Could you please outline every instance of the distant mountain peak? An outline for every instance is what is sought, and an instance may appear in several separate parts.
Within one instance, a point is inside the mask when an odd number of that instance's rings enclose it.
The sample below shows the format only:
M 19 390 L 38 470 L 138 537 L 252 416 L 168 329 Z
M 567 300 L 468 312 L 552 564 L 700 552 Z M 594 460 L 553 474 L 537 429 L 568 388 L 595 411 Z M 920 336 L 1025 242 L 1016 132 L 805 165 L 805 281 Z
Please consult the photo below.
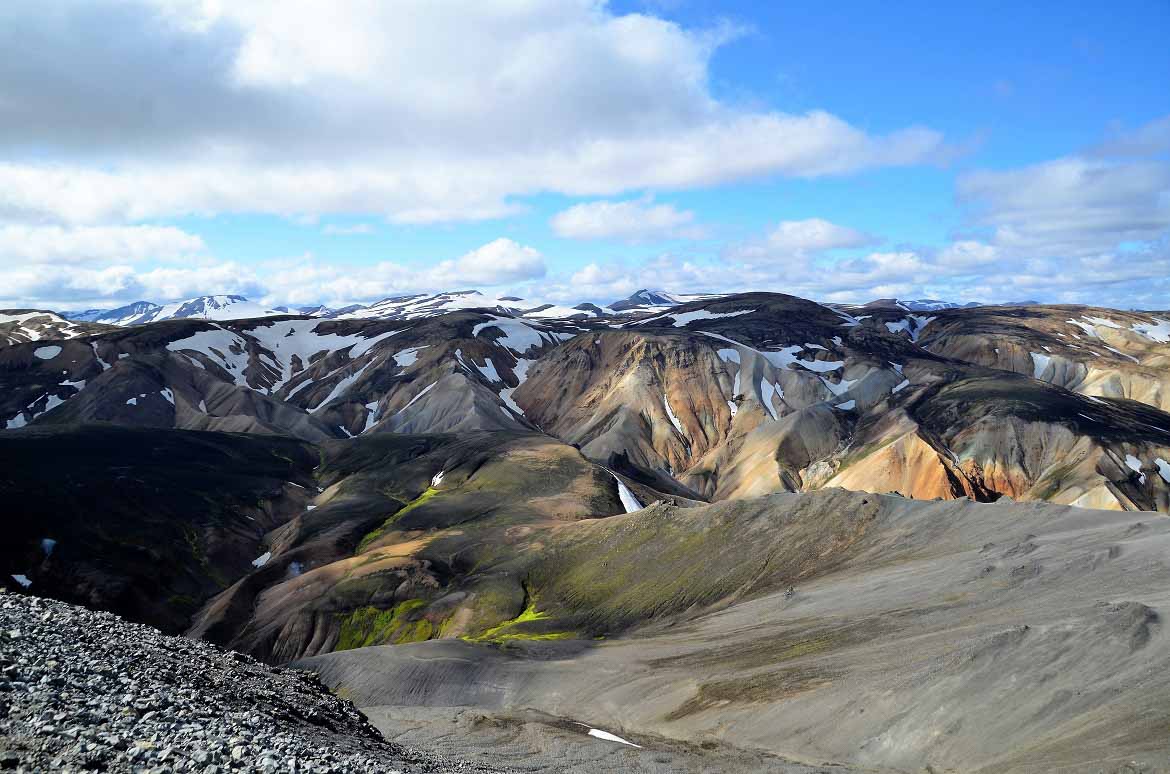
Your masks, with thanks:
M 201 296 L 162 304 L 146 301 L 138 301 L 124 306 L 106 310 L 95 309 L 77 313 L 64 313 L 67 319 L 126 327 L 173 319 L 240 319 L 278 315 L 286 312 L 267 308 L 249 301 L 245 296 L 226 294 Z

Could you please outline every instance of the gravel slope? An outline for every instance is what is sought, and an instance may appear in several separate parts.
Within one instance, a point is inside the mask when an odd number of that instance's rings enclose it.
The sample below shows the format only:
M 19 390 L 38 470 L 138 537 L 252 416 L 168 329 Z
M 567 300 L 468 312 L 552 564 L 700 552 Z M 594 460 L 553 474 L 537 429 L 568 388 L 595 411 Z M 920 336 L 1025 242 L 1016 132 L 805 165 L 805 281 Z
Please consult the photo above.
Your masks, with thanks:
M 20 771 L 201 772 L 209 774 L 232 771 L 287 772 L 486 772 L 499 770 L 422 755 L 386 741 L 349 702 L 331 695 L 314 675 L 300 670 L 271 668 L 241 654 L 185 638 L 167 636 L 150 627 L 129 623 L 114 615 L 0 590 L 0 768 Z

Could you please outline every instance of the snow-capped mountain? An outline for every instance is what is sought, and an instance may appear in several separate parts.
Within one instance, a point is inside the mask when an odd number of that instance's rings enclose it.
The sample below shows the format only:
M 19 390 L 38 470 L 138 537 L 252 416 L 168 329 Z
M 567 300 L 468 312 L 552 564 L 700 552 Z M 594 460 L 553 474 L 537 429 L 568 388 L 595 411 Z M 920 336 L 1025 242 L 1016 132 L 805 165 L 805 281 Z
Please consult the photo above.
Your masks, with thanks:
M 93 322 L 110 325 L 125 326 L 151 322 L 162 306 L 148 301 L 138 301 L 124 306 L 112 309 L 92 309 L 79 312 L 64 312 L 60 315 L 67 319 L 82 322 Z
M 219 320 L 253 318 L 286 314 L 290 312 L 274 309 L 268 309 L 239 295 L 210 295 L 166 303 L 162 305 L 147 301 L 140 301 L 118 308 L 107 310 L 89 310 L 77 313 L 63 313 L 62 316 L 72 320 L 98 323 L 117 326 L 132 326 L 172 319 L 202 319 Z
M 708 300 L 719 298 L 726 294 L 677 294 L 662 290 L 640 289 L 627 298 L 615 302 L 609 305 L 608 309 L 614 312 L 658 312 L 682 304 L 695 301 Z
M 909 300 L 894 298 L 880 298 L 860 306 L 842 305 L 842 308 L 861 309 L 886 308 L 915 312 L 926 311 L 938 311 L 947 309 L 970 308 L 983 306 L 975 301 L 964 304 L 934 299 L 923 299 Z
M 589 309 L 573 308 L 510 296 L 497 297 L 485 294 L 477 290 L 468 290 L 439 293 L 431 295 L 419 294 L 386 298 L 369 306 L 348 310 L 341 310 L 334 316 L 338 319 L 417 319 L 464 309 L 482 309 L 493 310 L 509 315 L 536 318 L 564 318 L 597 316 L 601 313 Z
M 296 315 L 301 315 L 325 318 L 335 316 L 339 310 L 335 310 L 325 305 L 315 305 L 293 306 L 282 305 L 274 307 L 273 311 L 283 314 Z

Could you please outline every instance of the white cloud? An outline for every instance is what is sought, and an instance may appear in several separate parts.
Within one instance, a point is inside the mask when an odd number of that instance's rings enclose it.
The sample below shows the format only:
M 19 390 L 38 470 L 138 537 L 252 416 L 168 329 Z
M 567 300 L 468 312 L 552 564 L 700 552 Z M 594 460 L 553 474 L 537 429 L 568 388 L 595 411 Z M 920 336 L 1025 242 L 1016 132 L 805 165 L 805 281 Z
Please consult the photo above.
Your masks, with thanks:
M 1150 156 L 1170 151 L 1170 114 L 1154 120 L 1132 130 L 1126 130 L 1115 126 L 1105 141 L 1093 150 L 1093 155 L 1108 157 L 1135 157 Z
M 633 242 L 655 239 L 690 238 L 702 238 L 702 229 L 694 225 L 694 212 L 676 209 L 672 204 L 654 204 L 651 198 L 644 197 L 639 199 L 619 201 L 595 201 L 574 205 L 554 215 L 549 222 L 555 233 L 562 237 L 583 240 L 612 238 Z
M 818 218 L 796 221 L 781 221 L 767 236 L 767 245 L 775 250 L 797 252 L 817 252 L 837 248 L 861 247 L 874 242 L 873 238 L 854 229 L 838 225 Z
M 349 225 L 328 224 L 322 229 L 322 233 L 328 235 L 367 235 L 375 233 L 376 229 L 374 225 L 369 223 L 358 223 Z
M 467 253 L 455 260 L 440 262 L 429 274 L 426 280 L 436 287 L 450 287 L 480 284 L 490 286 L 544 277 L 546 270 L 544 259 L 538 251 L 505 238 L 500 238 Z
M 978 223 L 992 229 L 994 242 L 1001 247 L 1037 257 L 1080 256 L 1111 250 L 1121 243 L 1157 240 L 1170 228 L 1170 163 L 1154 160 L 1117 162 L 1079 157 L 1067 157 L 1016 169 L 1001 171 L 977 171 L 960 177 L 957 188 L 960 200 L 971 207 Z
M 935 160 L 943 149 L 938 133 L 912 126 L 883 135 L 870 134 L 824 111 L 795 115 L 722 104 L 708 88 L 710 56 L 738 34 L 734 28 L 692 29 L 645 14 L 617 15 L 599 0 L 431 0 L 224 3 L 213 0 L 104 0 L 44 9 L 20 2 L 0 5 L 0 25 L 11 31 L 0 66 L 0 144 L 0 218 L 95 223 L 226 212 L 258 212 L 292 216 L 337 213 L 376 213 L 397 222 L 420 223 L 490 218 L 517 211 L 516 197 L 547 191 L 605 197 L 631 190 L 695 187 L 770 174 L 810 177 Z
M 0 227 L 0 258 L 10 262 L 43 263 L 85 263 L 119 261 L 140 261 L 148 259 L 166 261 L 200 255 L 206 251 L 206 246 L 200 237 L 170 226 L 109 226 L 77 227 L 9 225 Z
M 310 254 L 273 260 L 255 267 L 209 258 L 191 259 L 181 266 L 138 267 L 122 263 L 98 267 L 70 266 L 61 263 L 14 265 L 0 264 L 0 308 L 32 307 L 68 309 L 111 306 L 137 300 L 165 301 L 207 294 L 239 294 L 268 305 L 325 303 L 337 305 L 378 300 L 390 295 L 518 284 L 543 277 L 547 271 L 543 256 L 533 248 L 502 237 L 457 257 L 427 267 L 387 262 L 366 266 L 338 265 L 320 262 Z

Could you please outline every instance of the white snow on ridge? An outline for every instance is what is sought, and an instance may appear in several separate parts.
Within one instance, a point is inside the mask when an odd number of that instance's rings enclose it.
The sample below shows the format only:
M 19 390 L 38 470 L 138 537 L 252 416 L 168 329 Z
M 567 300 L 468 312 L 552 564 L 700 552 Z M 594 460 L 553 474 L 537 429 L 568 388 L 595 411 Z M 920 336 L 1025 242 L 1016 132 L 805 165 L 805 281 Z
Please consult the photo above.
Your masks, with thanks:
M 822 373 L 836 370 L 845 366 L 845 361 L 834 361 L 804 360 L 796 357 L 796 353 L 802 352 L 806 345 L 793 345 L 784 347 L 779 350 L 758 350 L 752 347 L 716 333 L 705 331 L 696 331 L 702 334 L 734 345 L 739 348 L 758 355 L 766 359 L 774 366 L 791 370 L 791 365 L 799 365 L 811 371 Z M 730 350 L 722 349 L 717 351 L 720 357 L 726 361 L 732 358 L 728 355 L 724 355 Z M 740 362 L 737 358 L 734 362 Z
M 270 551 L 264 553 L 252 561 L 253 567 L 260 568 L 266 565 L 271 558 L 272 554 Z
M 200 331 L 187 338 L 174 341 L 167 344 L 167 350 L 185 355 L 194 363 L 201 365 L 198 360 L 187 353 L 195 352 L 216 363 L 231 375 L 237 386 L 249 387 L 245 373 L 248 363 L 247 344 L 243 338 L 235 333 L 217 326 L 215 329 Z
M 1100 338 L 1094 325 L 1079 320 L 1069 319 L 1066 322 L 1080 328 L 1085 335 L 1094 338 Z
M 363 356 L 379 343 L 399 333 L 404 329 L 389 331 L 369 337 L 357 334 L 316 333 L 320 323 L 316 320 L 287 320 L 258 325 L 246 333 L 272 354 L 276 362 L 270 364 L 280 372 L 280 376 L 268 391 L 270 394 L 277 391 L 298 373 L 293 371 L 294 357 L 300 361 L 302 370 L 307 369 L 314 360 L 315 355 L 347 350 L 352 361 Z
M 62 347 L 54 345 L 37 348 L 33 353 L 35 357 L 44 360 L 50 360 L 58 356 L 62 351 Z
M 712 312 L 706 309 L 700 309 L 695 311 L 676 313 L 666 313 L 634 322 L 632 325 L 643 325 L 647 323 L 667 319 L 673 319 L 673 327 L 686 327 L 691 321 L 734 317 L 752 313 L 756 310 L 751 309 L 728 312 Z
M 835 408 L 846 411 L 854 409 L 856 404 L 855 400 L 852 399 L 835 405 Z
M 1116 329 L 1122 329 L 1122 326 L 1110 319 L 1090 316 L 1085 316 L 1084 318 L 1096 326 L 1106 327 Z
M 405 369 L 414 364 L 417 360 L 417 353 L 422 349 L 430 345 L 422 345 L 420 346 L 412 347 L 405 349 L 393 354 L 392 357 L 398 366 Z
M 472 337 L 478 337 L 481 331 L 491 328 L 497 328 L 502 335 L 496 337 L 497 343 L 508 348 L 516 355 L 521 355 L 533 348 L 543 347 L 547 343 L 557 343 L 560 337 L 550 332 L 537 329 L 536 327 L 519 319 L 494 315 L 488 315 L 492 320 L 474 326 L 472 330 Z
M 1160 476 L 1165 482 L 1170 483 L 1170 463 L 1161 458 L 1155 458 L 1154 463 L 1157 468 Z
M 1132 330 L 1159 343 L 1170 343 L 1170 320 L 1166 320 L 1161 318 L 1154 318 L 1154 323 L 1134 323 L 1131 327 Z
M 892 394 L 896 394 L 910 385 L 910 382 L 907 378 L 891 389 Z
M 396 413 L 397 415 L 402 413 L 436 386 L 437 386 L 438 382 L 434 382 L 415 395 L 405 406 Z

